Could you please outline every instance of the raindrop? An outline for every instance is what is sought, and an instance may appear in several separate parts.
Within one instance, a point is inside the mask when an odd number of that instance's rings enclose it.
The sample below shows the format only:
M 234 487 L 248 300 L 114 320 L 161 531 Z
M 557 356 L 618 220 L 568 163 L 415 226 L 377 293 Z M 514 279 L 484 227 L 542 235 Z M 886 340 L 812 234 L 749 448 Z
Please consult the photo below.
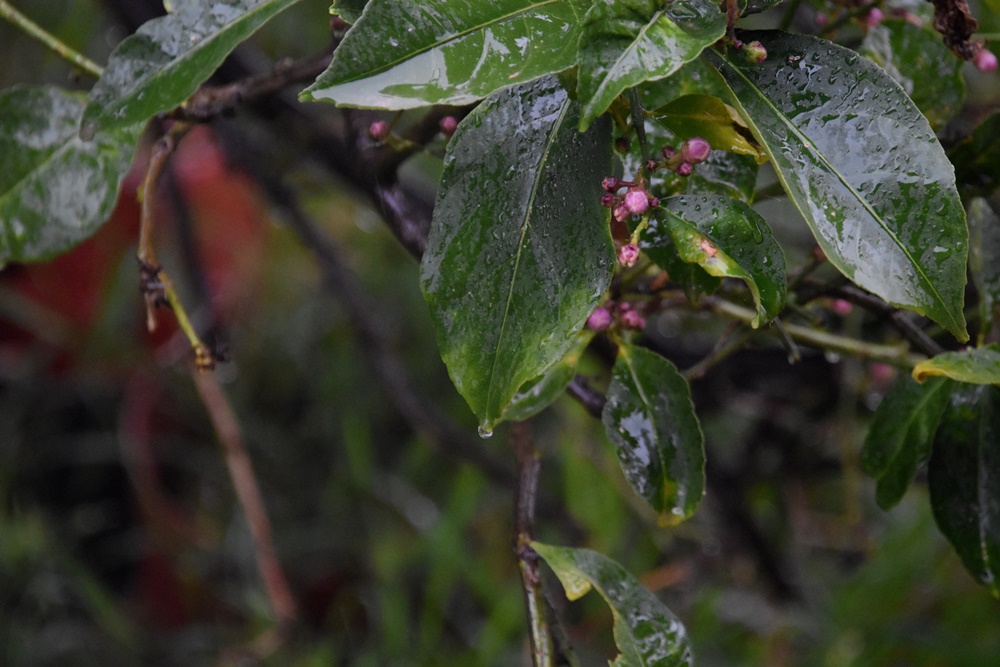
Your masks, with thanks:
M 493 434 L 493 430 L 485 425 L 486 424 L 481 424 L 478 429 L 478 433 L 481 438 L 487 439 L 491 438 Z

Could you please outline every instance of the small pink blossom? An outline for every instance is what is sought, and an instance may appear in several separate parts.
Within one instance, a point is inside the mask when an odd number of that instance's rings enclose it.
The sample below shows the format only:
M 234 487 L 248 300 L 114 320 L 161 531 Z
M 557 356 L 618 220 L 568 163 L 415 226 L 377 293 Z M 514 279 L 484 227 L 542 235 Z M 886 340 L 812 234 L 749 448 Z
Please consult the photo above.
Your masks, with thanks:
M 612 323 L 612 315 L 609 310 L 603 307 L 597 307 L 587 319 L 586 326 L 590 329 L 597 332 L 603 331 L 609 328 Z
M 688 162 L 683 162 L 677 166 L 676 171 L 677 174 L 685 177 L 690 176 L 693 171 L 692 164 Z
M 447 137 L 451 137 L 457 129 L 458 121 L 454 116 L 448 115 L 440 119 L 439 124 L 439 128 L 442 134 Z
M 380 120 L 378 120 L 371 123 L 368 130 L 368 133 L 371 138 L 376 141 L 382 141 L 389 135 L 389 126 L 387 122 Z
M 707 160 L 711 152 L 711 147 L 708 141 L 700 137 L 693 137 L 685 142 L 681 149 L 682 161 L 697 164 Z
M 646 212 L 649 206 L 648 195 L 642 188 L 632 188 L 625 194 L 623 202 L 627 210 L 634 215 L 640 215 Z
M 642 316 L 637 310 L 629 310 L 621 315 L 621 326 L 627 329 L 640 330 L 645 329 L 646 322 L 643 316 Z
M 998 67 L 998 59 L 996 55 L 985 48 L 980 50 L 973 59 L 973 64 L 980 72 L 989 73 L 996 71 Z
M 638 259 L 640 251 L 637 245 L 632 243 L 630 243 L 621 247 L 618 253 L 618 260 L 621 265 L 627 268 L 634 266 Z

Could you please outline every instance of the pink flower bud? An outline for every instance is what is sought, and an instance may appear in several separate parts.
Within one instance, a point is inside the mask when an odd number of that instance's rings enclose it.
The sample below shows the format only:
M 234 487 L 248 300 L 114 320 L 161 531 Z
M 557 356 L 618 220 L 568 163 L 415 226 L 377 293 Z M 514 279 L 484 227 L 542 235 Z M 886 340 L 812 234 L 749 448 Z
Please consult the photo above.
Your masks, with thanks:
M 878 27 L 884 18 L 884 13 L 877 7 L 873 7 L 867 14 L 861 23 L 868 28 L 874 28 Z
M 586 322 L 586 327 L 596 332 L 604 331 L 609 328 L 612 323 L 612 315 L 609 310 L 603 307 L 597 307 L 588 318 Z
M 831 305 L 833 312 L 840 316 L 847 316 L 853 309 L 852 303 L 844 299 L 834 299 Z
M 451 137 L 457 129 L 458 121 L 454 116 L 448 115 L 440 119 L 439 124 L 439 128 L 442 134 L 447 137 Z
M 755 40 L 743 45 L 743 50 L 746 57 L 751 63 L 763 63 L 767 58 L 767 49 L 758 41 Z
M 633 188 L 628 190 L 624 197 L 623 202 L 626 208 L 631 214 L 640 215 L 646 212 L 649 205 L 648 198 L 648 194 L 640 188 Z
M 621 319 L 621 324 L 625 329 L 641 330 L 645 328 L 646 322 L 643 316 L 637 310 L 630 310 L 622 314 Z
M 691 175 L 693 169 L 692 165 L 688 162 L 683 162 L 677 166 L 676 171 L 678 175 L 686 177 Z
M 378 120 L 371 123 L 368 130 L 368 133 L 371 138 L 376 141 L 382 141 L 389 135 L 389 126 L 387 122 L 380 120 Z
M 683 161 L 693 164 L 697 164 L 707 160 L 711 152 L 711 148 L 709 142 L 700 137 L 693 137 L 684 143 L 681 149 L 681 154 Z
M 618 260 L 621 265 L 627 268 L 629 268 L 635 265 L 639 256 L 639 247 L 631 242 L 621 247 L 618 253 Z
M 654 208 L 660 205 L 660 200 L 656 197 L 649 195 L 648 198 L 648 203 L 649 207 Z
M 629 219 L 630 215 L 631 215 L 624 203 L 620 203 L 614 207 L 612 211 L 612 215 L 615 221 L 620 222 L 624 222 Z
M 980 72 L 989 73 L 996 71 L 998 67 L 998 57 L 990 51 L 984 48 L 985 49 L 980 50 L 973 59 L 973 64 Z
M 614 206 L 618 202 L 618 198 L 615 194 L 611 193 L 604 193 L 601 197 L 601 205 L 605 207 L 610 208 Z
M 663 157 L 668 160 L 675 155 L 675 151 L 674 147 L 668 145 L 664 147 L 661 151 Z
M 621 186 L 619 179 L 612 177 L 605 177 L 602 181 L 602 187 L 605 191 L 609 193 L 613 193 L 617 191 Z

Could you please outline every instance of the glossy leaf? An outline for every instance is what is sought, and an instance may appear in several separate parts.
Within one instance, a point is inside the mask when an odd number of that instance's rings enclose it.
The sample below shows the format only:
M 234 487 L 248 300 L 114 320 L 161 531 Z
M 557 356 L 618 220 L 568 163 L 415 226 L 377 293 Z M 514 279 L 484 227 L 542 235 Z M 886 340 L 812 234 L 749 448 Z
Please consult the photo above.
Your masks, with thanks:
M 610 606 L 613 616 L 613 632 L 620 655 L 610 664 L 616 667 L 688 667 L 693 664 L 691 648 L 685 629 L 678 618 L 652 593 L 615 561 L 592 550 L 552 546 L 532 541 L 531 546 L 546 562 L 556 574 L 563 586 L 568 600 L 574 601 L 582 597 L 594 587 Z
M 576 131 L 578 108 L 553 76 L 529 84 L 501 92 L 484 102 L 463 121 L 449 143 L 430 234 L 421 269 L 422 286 L 431 311 L 441 351 L 455 385 L 479 417 L 483 429 L 489 432 L 523 384 L 546 371 L 572 348 L 583 325 L 609 285 L 614 260 L 606 210 L 600 206 L 601 181 L 611 170 L 609 125 L 603 121 L 585 135 Z
M 352 25 L 358 21 L 368 0 L 333 0 L 333 4 L 330 9 L 331 14 L 339 16 L 346 22 Z
M 862 450 L 861 459 L 863 471 L 877 481 L 876 499 L 880 507 L 888 509 L 896 505 L 914 480 L 919 468 L 926 463 L 931 453 L 934 435 L 955 383 L 943 378 L 937 378 L 921 385 L 903 375 L 881 402 L 874 416 Z
M 173 13 L 149 21 L 120 43 L 112 53 L 104 72 L 90 93 L 90 102 L 84 114 L 83 127 L 86 136 L 100 128 L 123 127 L 145 122 L 155 115 L 175 107 L 187 99 L 216 69 L 230 52 L 271 18 L 299 0 L 207 0 L 203 2 L 181 4 Z
M 576 346 L 562 359 L 540 376 L 526 383 L 518 391 L 503 414 L 503 421 L 523 421 L 541 412 L 561 395 L 575 375 L 577 364 L 593 336 L 593 332 L 586 328 L 580 335 Z
M 786 295 L 785 260 L 781 249 L 763 218 L 746 204 L 729 198 L 717 196 L 679 196 L 663 201 L 663 212 L 656 215 L 665 226 L 683 261 L 699 265 L 711 276 L 737 278 L 743 281 L 751 291 L 758 312 L 751 325 L 756 328 L 777 316 L 784 307 Z
M 869 29 L 859 51 L 885 70 L 903 89 L 936 131 L 942 128 L 960 109 L 965 97 L 965 83 L 961 73 L 962 61 L 944 45 L 941 35 L 929 25 L 917 26 L 902 18 L 884 19 L 876 28 Z
M 141 127 L 135 127 L 98 134 L 89 142 L 79 138 L 79 124 L 86 102 L 85 96 L 55 88 L 18 87 L 0 93 L 0 266 L 9 261 L 33 261 L 45 259 L 70 248 L 90 236 L 106 221 L 116 202 L 120 183 L 130 167 Z
M 986 197 L 995 192 L 1000 184 L 1000 113 L 995 113 L 982 122 L 967 138 L 958 143 L 950 149 L 948 155 L 955 167 L 957 182 L 963 197 L 981 196 Z
M 718 5 L 710 0 L 679 0 L 669 3 L 656 0 L 599 0 L 587 12 L 580 41 L 578 95 L 583 105 L 580 126 L 583 130 L 596 118 L 605 112 L 617 96 L 627 89 L 645 81 L 667 77 L 695 58 L 708 46 L 722 37 L 725 31 L 726 20 Z
M 699 503 L 705 487 L 703 435 L 691 401 L 689 385 L 671 362 L 644 348 L 623 344 L 619 348 L 602 418 L 608 437 L 614 445 L 625 477 L 633 487 L 658 513 L 661 525 L 674 525 L 691 516 Z
M 921 362 L 914 367 L 912 375 L 919 383 L 930 377 L 943 376 L 962 382 L 977 384 L 1000 384 L 1000 345 L 994 345 L 957 352 L 946 352 Z
M 728 86 L 713 66 L 702 56 L 685 64 L 673 74 L 668 77 L 644 82 L 637 87 L 641 102 L 646 110 L 657 109 L 683 96 L 696 94 L 713 96 L 721 98 L 729 94 Z
M 503 88 L 574 66 L 576 49 L 587 1 L 581 0 L 495 0 L 487 3 L 467 0 L 370 0 L 365 11 L 337 49 L 331 65 L 302 95 L 302 100 L 328 100 L 342 106 L 367 108 L 404 109 L 433 104 L 469 104 Z
M 960 384 L 955 388 L 935 436 L 934 450 L 928 466 L 928 482 L 932 507 L 939 527 L 953 545 L 970 573 L 1000 598 L 1000 389 L 994 386 Z
M 972 198 L 967 205 L 967 212 L 970 231 L 970 250 L 969 267 L 972 279 L 979 293 L 978 305 L 980 320 L 980 329 L 978 335 L 979 345 L 983 343 L 991 332 L 994 322 L 1000 315 L 1000 218 L 984 198 Z
M 805 219 L 829 260 L 851 280 L 896 305 L 931 317 L 962 341 L 968 340 L 963 312 L 968 237 L 963 210 L 954 185 L 953 170 L 926 120 L 895 82 L 876 66 L 847 49 L 814 37 L 771 32 L 740 34 L 743 40 L 759 39 L 769 51 L 767 60 L 757 65 L 740 58 L 720 58 L 720 71 L 733 89 L 733 103 L 740 107 L 759 142 L 769 153 L 781 183 Z
M 655 264 L 666 271 L 670 279 L 682 287 L 690 300 L 695 301 L 700 294 L 712 294 L 721 285 L 721 279 L 709 274 L 697 264 L 684 261 L 679 254 L 671 236 L 668 225 L 660 223 L 660 216 L 652 216 L 648 227 L 642 233 L 640 239 L 640 247 Z
M 668 128 L 676 135 L 686 139 L 697 136 L 707 140 L 713 150 L 721 150 L 750 156 L 759 162 L 766 161 L 766 156 L 756 144 L 752 134 L 737 111 L 715 96 L 694 94 L 678 98 L 652 112 L 653 117 Z
M 740 15 L 745 16 L 766 11 L 780 4 L 783 0 L 739 0 Z

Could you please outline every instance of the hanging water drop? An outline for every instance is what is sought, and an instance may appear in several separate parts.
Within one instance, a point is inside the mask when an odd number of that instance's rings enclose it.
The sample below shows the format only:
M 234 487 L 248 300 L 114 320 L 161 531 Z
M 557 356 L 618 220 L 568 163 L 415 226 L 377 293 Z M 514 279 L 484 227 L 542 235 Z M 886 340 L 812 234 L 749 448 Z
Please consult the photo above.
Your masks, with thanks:
M 486 439 L 491 438 L 493 434 L 493 430 L 484 423 L 478 427 L 478 433 L 481 438 Z

